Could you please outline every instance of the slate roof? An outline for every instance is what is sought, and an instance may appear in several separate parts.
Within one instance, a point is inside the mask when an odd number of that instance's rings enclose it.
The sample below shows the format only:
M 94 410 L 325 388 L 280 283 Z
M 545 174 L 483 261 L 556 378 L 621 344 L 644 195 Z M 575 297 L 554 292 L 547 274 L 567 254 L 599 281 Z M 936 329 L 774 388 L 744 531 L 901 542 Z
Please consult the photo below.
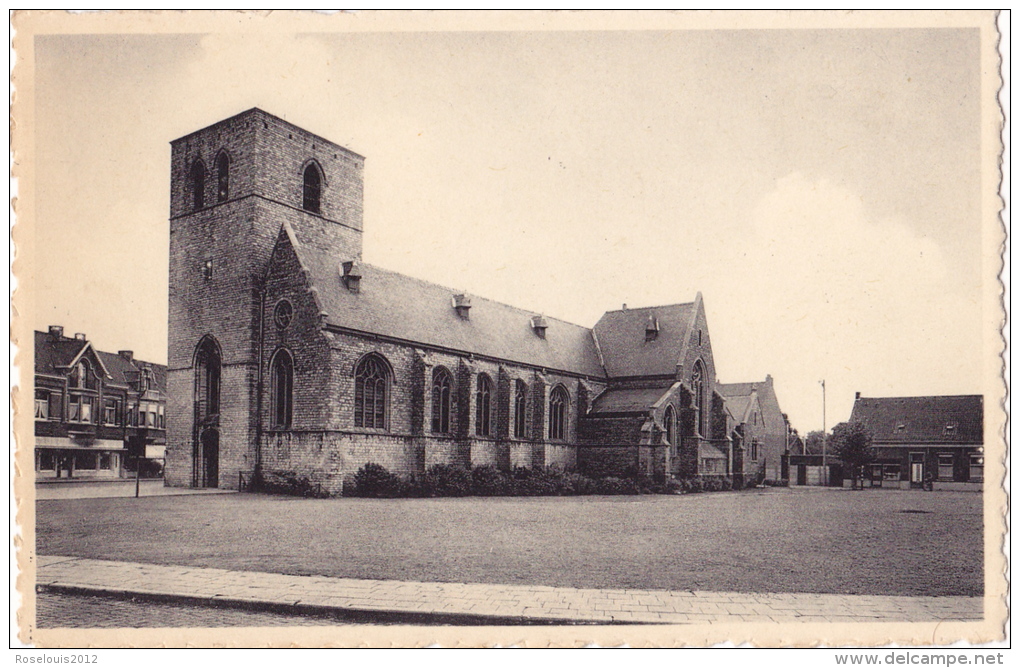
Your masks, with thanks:
M 361 276 L 359 293 L 353 293 L 345 288 L 340 277 L 340 262 L 349 259 L 337 253 L 300 243 L 290 228 L 288 236 L 302 266 L 308 270 L 329 325 L 545 368 L 596 377 L 605 377 L 590 329 L 546 316 L 548 326 L 545 339 L 536 335 L 531 326 L 531 318 L 538 314 L 473 295 L 468 320 L 460 318 L 452 305 L 452 297 L 460 291 L 365 264 L 357 264 Z
M 67 367 L 78 355 L 88 343 L 76 339 L 62 336 L 58 340 L 46 332 L 34 331 L 35 372 L 40 374 L 63 375 L 67 373 Z M 112 382 L 121 385 L 129 385 L 138 381 L 141 367 L 147 365 L 152 368 L 154 382 L 158 389 L 165 392 L 167 385 L 167 366 L 159 364 L 149 363 L 139 360 L 129 361 L 118 354 L 92 349 L 108 372 Z
M 35 365 L 35 374 L 62 375 L 66 373 L 66 369 L 62 369 L 57 367 L 67 367 L 88 343 L 72 338 L 62 337 L 58 340 L 53 338 L 46 332 L 34 331 Z
M 850 419 L 864 422 L 872 434 L 875 445 L 917 444 L 979 444 L 983 442 L 983 397 L 979 395 L 957 395 L 950 396 L 895 397 L 889 398 L 857 398 Z M 949 424 L 956 425 L 947 430 Z
M 696 314 L 696 302 L 682 304 L 611 311 L 605 313 L 595 326 L 594 330 L 609 377 L 649 376 L 654 375 L 674 375 L 692 321 Z M 655 339 L 646 342 L 646 328 L 651 315 L 657 320 L 659 329 Z
M 726 397 L 726 406 L 730 409 L 731 413 L 738 422 L 745 422 L 748 416 L 748 412 L 753 402 L 751 394 Z
M 754 391 L 761 387 L 766 383 L 745 382 L 747 383 L 730 383 L 726 384 L 720 383 L 716 384 L 716 388 L 725 398 L 744 396 L 749 396 Z
M 606 391 L 597 397 L 593 404 L 592 409 L 593 413 L 644 413 L 665 394 L 669 392 L 670 388 L 633 389 L 615 389 Z

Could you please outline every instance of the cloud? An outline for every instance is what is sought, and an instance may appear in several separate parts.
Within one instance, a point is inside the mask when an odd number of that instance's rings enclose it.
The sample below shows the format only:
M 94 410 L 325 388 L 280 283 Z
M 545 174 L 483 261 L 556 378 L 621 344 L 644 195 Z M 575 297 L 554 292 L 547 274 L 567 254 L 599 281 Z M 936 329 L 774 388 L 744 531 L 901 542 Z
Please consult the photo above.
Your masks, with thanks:
M 974 390 L 977 371 L 973 324 L 958 310 L 967 297 L 950 275 L 944 253 L 936 242 L 918 234 L 906 220 L 873 215 L 858 192 L 844 185 L 796 172 L 780 178 L 753 208 L 745 233 L 736 237 L 716 263 L 724 275 L 715 287 L 716 302 L 707 297 L 717 361 L 723 382 L 752 380 L 770 372 L 775 376 L 784 408 L 789 407 L 795 426 L 817 428 L 821 421 L 820 379 L 825 378 L 829 392 L 828 426 L 848 418 L 855 390 L 870 394 L 928 394 Z M 973 356 L 973 364 L 957 364 L 962 357 Z

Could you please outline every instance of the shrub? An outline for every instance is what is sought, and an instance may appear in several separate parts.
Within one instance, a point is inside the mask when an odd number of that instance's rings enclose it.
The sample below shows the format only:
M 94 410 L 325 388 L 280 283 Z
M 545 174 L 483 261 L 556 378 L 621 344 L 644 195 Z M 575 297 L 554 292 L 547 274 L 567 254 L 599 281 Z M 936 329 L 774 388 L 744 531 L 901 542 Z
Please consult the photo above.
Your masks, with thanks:
M 369 463 L 360 468 L 354 477 L 354 496 L 377 498 L 391 498 L 405 495 L 402 480 L 396 475 L 390 472 L 380 464 Z
M 420 485 L 423 496 L 432 497 L 460 497 L 472 495 L 473 482 L 471 473 L 466 469 L 456 466 L 440 464 L 432 467 L 422 476 Z

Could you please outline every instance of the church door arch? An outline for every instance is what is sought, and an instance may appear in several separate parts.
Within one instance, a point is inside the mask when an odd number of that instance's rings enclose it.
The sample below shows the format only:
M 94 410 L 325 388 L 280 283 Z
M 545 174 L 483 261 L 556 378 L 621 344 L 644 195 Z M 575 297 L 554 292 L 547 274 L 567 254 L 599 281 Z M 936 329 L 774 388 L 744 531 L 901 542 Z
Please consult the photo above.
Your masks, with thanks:
M 213 488 L 218 488 L 219 468 L 219 433 L 217 429 L 210 428 L 203 431 L 200 439 L 198 477 L 196 487 Z

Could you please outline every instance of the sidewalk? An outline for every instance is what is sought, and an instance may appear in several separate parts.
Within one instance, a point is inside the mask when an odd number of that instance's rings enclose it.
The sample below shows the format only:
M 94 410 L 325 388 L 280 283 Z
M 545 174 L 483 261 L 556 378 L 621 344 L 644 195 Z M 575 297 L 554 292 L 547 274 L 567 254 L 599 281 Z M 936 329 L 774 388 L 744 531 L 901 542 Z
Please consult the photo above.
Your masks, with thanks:
M 136 486 L 135 479 L 111 479 L 109 480 L 57 480 L 35 481 L 36 500 L 99 498 L 134 497 Z M 224 494 L 237 493 L 231 490 L 200 488 L 165 487 L 163 479 L 142 479 L 138 484 L 140 497 L 204 494 Z
M 765 594 L 688 591 L 581 589 L 534 586 L 411 582 L 302 576 L 96 560 L 73 557 L 38 556 L 37 587 L 50 591 L 112 595 L 312 614 L 344 614 L 412 623 L 487 624 L 662 624 L 836 622 L 923 622 L 953 620 L 980 620 L 983 616 L 983 599 L 979 597 L 846 596 L 825 594 Z

